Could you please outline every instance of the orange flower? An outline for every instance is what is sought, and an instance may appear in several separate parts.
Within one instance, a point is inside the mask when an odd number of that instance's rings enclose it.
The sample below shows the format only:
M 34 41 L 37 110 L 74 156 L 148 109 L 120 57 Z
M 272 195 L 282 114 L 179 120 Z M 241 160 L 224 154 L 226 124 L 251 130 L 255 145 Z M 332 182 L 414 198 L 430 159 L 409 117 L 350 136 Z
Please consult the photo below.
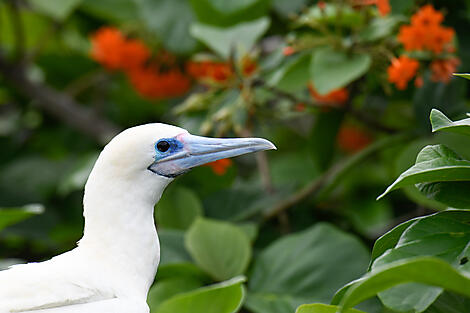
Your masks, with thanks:
M 396 85 L 397 89 L 402 90 L 406 89 L 408 82 L 415 76 L 417 71 L 419 67 L 419 63 L 416 60 L 403 55 L 396 59 L 396 58 L 392 60 L 392 64 L 388 67 L 387 71 L 388 75 L 388 81 Z
M 190 61 L 187 65 L 186 69 L 189 74 L 197 80 L 213 82 L 220 83 L 225 83 L 233 77 L 233 71 L 230 65 L 226 63 L 222 62 L 206 61 L 196 62 Z
M 441 12 L 435 10 L 433 6 L 429 4 L 425 5 L 418 10 L 411 18 L 411 24 L 417 27 L 423 27 L 425 28 L 431 26 L 439 26 L 443 20 L 444 18 Z
M 248 56 L 244 56 L 242 59 L 241 63 L 242 71 L 243 76 L 247 77 L 252 75 L 257 69 L 257 63 L 252 59 Z
M 102 27 L 91 36 L 92 48 L 91 53 L 91 58 L 98 62 L 108 69 L 113 70 L 123 69 L 124 70 L 131 70 L 141 66 L 147 61 L 150 56 L 150 52 L 143 42 L 136 39 L 126 39 L 119 30 L 113 27 Z
M 452 75 L 456 70 L 457 66 L 460 64 L 460 60 L 456 57 L 442 60 L 433 60 L 430 66 L 431 70 L 431 80 L 437 82 L 441 82 L 448 83 L 452 77 Z
M 118 29 L 111 27 L 102 27 L 91 36 L 92 49 L 90 53 L 91 58 L 101 64 L 107 68 L 112 70 L 121 68 L 122 60 L 120 51 L 123 45 L 124 45 L 125 39 L 122 34 Z
M 404 46 L 406 51 L 423 50 L 429 50 L 435 53 L 441 53 L 444 49 L 448 50 L 452 50 L 451 44 L 455 33 L 452 28 L 440 26 L 443 20 L 443 16 L 441 12 L 437 11 L 430 5 L 425 5 L 411 17 L 411 25 L 405 25 L 400 27 L 398 39 Z
M 152 65 L 150 66 L 137 68 L 129 72 L 129 77 L 132 84 L 138 93 L 142 95 L 143 97 L 151 99 L 162 99 L 180 96 L 186 93 L 190 87 L 190 79 L 179 70 L 176 67 L 166 71 L 160 71 L 157 65 Z
M 310 94 L 318 103 L 326 105 L 333 107 L 341 107 L 348 99 L 349 95 L 348 90 L 344 88 L 336 89 L 325 95 L 322 95 L 317 92 L 314 87 L 313 84 L 309 83 L 308 87 Z
M 297 52 L 295 50 L 294 48 L 290 46 L 285 46 L 287 47 L 284 47 L 282 52 L 284 56 L 288 56 L 293 54 Z
M 414 85 L 415 83 L 415 87 L 420 88 L 424 85 L 424 82 L 422 76 L 418 76 L 415 78 Z
M 381 16 L 385 16 L 390 13 L 391 9 L 391 7 L 389 1 L 390 0 L 377 0 L 377 2 L 376 4 L 379 12 Z
M 362 130 L 358 128 L 353 126 L 343 125 L 340 129 L 337 136 L 337 142 L 340 148 L 344 151 L 348 153 L 354 153 L 361 150 L 369 145 L 372 141 L 371 136 Z
M 232 165 L 232 161 L 229 159 L 221 159 L 207 164 L 205 165 L 210 166 L 215 174 L 220 176 L 225 174 L 228 168 Z
M 352 0 L 352 3 L 353 7 L 367 6 L 372 5 L 376 5 L 381 16 L 385 16 L 390 13 L 391 9 L 390 5 L 389 0 Z

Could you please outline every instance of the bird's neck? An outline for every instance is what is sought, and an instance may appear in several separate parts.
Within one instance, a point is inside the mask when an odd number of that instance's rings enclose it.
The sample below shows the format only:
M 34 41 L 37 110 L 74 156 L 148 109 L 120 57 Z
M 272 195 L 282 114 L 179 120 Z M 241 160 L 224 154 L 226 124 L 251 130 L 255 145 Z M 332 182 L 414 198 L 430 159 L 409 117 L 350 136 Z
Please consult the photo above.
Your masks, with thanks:
M 155 179 L 154 174 L 150 172 L 143 172 L 140 177 L 116 177 L 114 169 L 101 168 L 98 162 L 89 178 L 85 188 L 84 203 L 84 213 L 85 221 L 84 234 L 77 249 L 85 254 L 94 262 L 107 266 L 106 270 L 111 271 L 113 276 L 127 282 L 133 281 L 135 291 L 146 294 L 155 276 L 159 260 L 160 249 L 153 216 L 154 205 L 159 199 L 168 181 Z

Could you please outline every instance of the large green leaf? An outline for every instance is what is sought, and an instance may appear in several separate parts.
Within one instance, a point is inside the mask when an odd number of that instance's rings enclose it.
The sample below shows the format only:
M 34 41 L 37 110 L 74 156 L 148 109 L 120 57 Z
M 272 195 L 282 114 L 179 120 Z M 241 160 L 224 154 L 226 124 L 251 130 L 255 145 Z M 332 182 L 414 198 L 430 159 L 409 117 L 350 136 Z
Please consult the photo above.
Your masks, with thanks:
M 166 279 L 162 281 L 158 281 L 149 291 L 147 299 L 148 304 L 152 313 L 157 312 L 159 307 L 163 303 L 167 300 L 179 294 L 187 292 L 202 287 L 203 283 L 199 280 L 191 276 L 187 277 L 183 276 L 179 277 Z
M 183 231 L 177 230 L 159 229 L 158 233 L 159 233 L 160 248 L 161 252 L 160 259 L 160 265 L 178 263 L 190 262 L 191 258 L 185 248 L 184 243 L 184 237 L 185 235 Z
M 191 36 L 189 32 L 189 27 L 195 18 L 189 3 L 185 0 L 161 0 L 157 1 L 149 0 L 137 0 L 138 11 L 147 28 L 152 32 L 162 41 L 165 48 L 171 52 L 185 54 L 192 52 L 196 47 L 196 41 Z
M 434 256 L 442 259 L 459 269 L 463 269 L 460 264 L 462 259 L 468 256 L 467 246 L 470 241 L 470 211 L 453 211 L 441 212 L 437 214 L 408 221 L 400 225 L 384 236 L 374 247 L 373 253 L 376 258 L 372 266 L 372 271 L 385 265 L 400 260 L 421 256 Z M 398 286 L 380 293 L 379 297 L 384 304 L 396 311 L 405 312 L 422 312 L 430 306 L 442 292 L 441 288 L 412 283 Z M 375 256 L 380 253 L 379 257 Z
M 454 268 L 446 262 L 434 257 L 417 257 L 398 261 L 379 267 L 351 285 L 340 302 L 342 308 L 342 312 L 383 291 L 400 284 L 411 282 L 418 282 L 443 288 L 450 291 L 470 297 L 470 278 Z
M 442 145 L 434 145 L 430 146 L 427 146 L 417 155 L 416 164 L 400 175 L 393 184 L 388 187 L 377 199 L 381 198 L 391 191 L 407 185 L 412 185 L 424 182 L 451 181 L 455 181 L 470 180 L 470 161 L 464 160 L 462 159 L 450 149 Z
M 337 307 L 339 306 L 316 303 L 314 304 L 305 304 L 298 307 L 295 313 L 335 313 L 341 308 Z M 354 309 L 348 309 L 343 312 L 348 313 L 363 313 L 365 312 Z
M 243 302 L 245 292 L 242 283 L 244 282 L 244 278 L 237 277 L 227 281 L 206 287 L 203 287 L 183 294 L 177 295 L 162 303 L 155 312 L 159 313 L 234 313 L 238 311 Z
M 387 250 L 395 247 L 399 240 L 402 234 L 411 224 L 415 222 L 416 219 L 412 219 L 400 224 L 392 229 L 376 240 L 374 244 L 372 253 L 370 267 L 376 258 L 383 254 Z
M 269 26 L 270 22 L 268 18 L 264 17 L 254 21 L 242 23 L 236 25 L 228 28 L 222 28 L 198 23 L 192 25 L 190 29 L 193 36 L 201 41 L 217 53 L 221 57 L 226 60 L 230 57 L 232 50 L 237 53 L 236 57 L 241 57 L 245 53 L 249 51 L 260 37 L 266 32 Z
M 468 79 L 470 79 L 470 74 L 468 73 L 455 73 L 452 75 Z
M 420 192 L 430 199 L 440 202 L 448 206 L 453 208 L 464 209 L 470 209 L 470 199 L 467 193 L 470 188 L 470 181 L 456 181 L 454 182 L 444 182 L 422 183 L 416 185 L 416 186 Z
M 334 90 L 345 86 L 365 74 L 368 70 L 371 64 L 371 57 L 366 53 L 358 53 L 349 55 L 345 52 L 336 50 L 330 47 L 325 47 L 317 50 L 313 53 L 310 68 L 310 75 L 316 90 L 321 94 L 326 94 Z
M 193 191 L 187 188 L 176 186 L 166 191 L 156 206 L 155 209 L 156 220 L 158 225 L 163 228 L 186 229 L 190 226 L 196 217 L 201 216 L 203 210 L 201 201 Z
M 249 282 L 249 292 L 246 305 L 255 313 L 291 313 L 300 304 L 311 302 L 328 302 L 336 290 L 346 283 L 360 276 L 366 269 L 369 256 L 366 248 L 355 238 L 327 224 L 320 223 L 302 232 L 281 238 L 262 251 L 256 259 Z
M 270 76 L 267 82 L 269 85 L 273 85 L 287 92 L 296 92 L 302 90 L 304 90 L 310 79 L 309 67 L 310 65 L 310 56 L 307 54 L 300 54 L 297 56 L 293 57 L 286 62 L 281 66 L 274 71 Z
M 249 238 L 241 229 L 234 225 L 229 223 L 206 219 L 198 218 L 189 229 L 186 234 L 185 243 L 188 250 L 197 264 L 214 278 L 218 280 L 225 280 L 244 273 L 247 267 L 251 257 L 251 247 Z
M 40 214 L 44 211 L 44 206 L 36 204 L 32 204 L 21 207 L 16 207 L 0 208 L 0 231 L 6 227 L 10 226 L 30 217 L 35 215 Z
M 470 118 L 468 118 L 453 122 L 437 109 L 434 109 L 431 111 L 430 118 L 433 132 L 442 130 L 469 135 L 470 135 Z
M 81 0 L 82 4 L 80 8 L 88 13 L 93 15 L 101 19 L 113 22 L 126 22 L 138 19 L 138 11 L 137 6 L 135 1 L 121 0 L 102 0 L 98 1 L 94 0 Z
M 265 16 L 270 6 L 270 0 L 242 0 L 238 1 L 224 0 L 189 0 L 193 10 L 196 15 L 199 22 L 210 25 L 227 27 L 241 22 L 253 20 Z
M 82 0 L 29 0 L 34 9 L 59 21 L 66 19 L 72 12 L 75 8 L 79 6 Z

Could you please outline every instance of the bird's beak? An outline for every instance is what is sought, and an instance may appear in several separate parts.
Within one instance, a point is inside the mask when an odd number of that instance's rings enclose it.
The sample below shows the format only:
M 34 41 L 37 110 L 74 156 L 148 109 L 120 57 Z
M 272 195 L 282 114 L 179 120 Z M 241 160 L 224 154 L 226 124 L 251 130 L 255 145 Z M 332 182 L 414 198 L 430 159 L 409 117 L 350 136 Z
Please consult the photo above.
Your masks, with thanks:
M 167 156 L 155 161 L 149 168 L 153 172 L 168 177 L 175 177 L 187 171 L 192 168 L 221 159 L 233 157 L 249 153 L 258 151 L 276 149 L 275 145 L 266 139 L 256 138 L 210 138 L 183 133 L 174 138 L 181 143 L 181 149 Z

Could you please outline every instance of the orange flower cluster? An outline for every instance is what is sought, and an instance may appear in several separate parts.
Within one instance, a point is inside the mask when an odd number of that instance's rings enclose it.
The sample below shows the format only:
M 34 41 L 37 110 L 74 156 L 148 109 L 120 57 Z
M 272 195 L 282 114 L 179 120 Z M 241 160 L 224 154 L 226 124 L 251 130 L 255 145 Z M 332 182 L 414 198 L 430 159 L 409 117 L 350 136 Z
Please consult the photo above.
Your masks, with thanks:
M 381 16 L 385 16 L 390 13 L 391 9 L 390 5 L 389 0 L 353 0 L 351 4 L 355 7 L 360 6 L 372 5 L 376 5 L 379 12 Z
M 344 151 L 348 153 L 354 153 L 359 151 L 363 149 L 369 145 L 372 141 L 372 137 L 361 129 L 356 127 L 347 125 L 343 125 L 340 129 L 337 136 L 337 142 L 339 147 Z
M 232 161 L 229 159 L 221 159 L 216 161 L 206 164 L 206 165 L 212 168 L 212 169 L 215 174 L 220 176 L 225 174 L 230 166 L 232 166 Z
M 150 50 L 141 40 L 126 38 L 121 31 L 113 27 L 103 27 L 91 35 L 92 48 L 90 54 L 91 58 L 105 67 L 110 70 L 123 70 L 128 76 L 131 83 L 139 94 L 144 97 L 151 99 L 158 99 L 176 97 L 184 94 L 190 89 L 190 80 L 175 64 L 174 58 L 166 54 L 162 54 L 152 63 Z
M 453 50 L 452 41 L 455 33 L 453 29 L 448 27 L 443 27 L 441 24 L 444 18 L 441 12 L 434 9 L 433 6 L 428 4 L 420 8 L 411 18 L 411 24 L 401 26 L 398 37 L 398 39 L 404 46 L 406 51 L 427 50 L 437 53 L 441 53 L 445 50 L 449 51 Z
M 452 43 L 455 33 L 452 28 L 442 26 L 441 24 L 444 18 L 443 14 L 433 8 L 433 6 L 428 4 L 420 8 L 411 18 L 411 24 L 402 26 L 398 35 L 398 39 L 404 46 L 405 50 L 410 51 L 429 51 L 435 54 L 439 54 L 443 52 L 454 52 L 455 48 Z M 394 83 L 398 89 L 403 90 L 407 87 L 408 82 L 416 75 L 419 67 L 419 62 L 406 56 L 402 55 L 397 59 L 393 59 L 391 65 L 387 68 L 389 82 Z M 460 62 L 458 58 L 445 56 L 443 59 L 441 55 L 439 59 L 435 59 L 430 63 L 431 75 L 431 80 L 438 82 L 448 83 Z M 422 77 L 418 76 L 415 81 L 416 87 L 421 87 L 423 83 Z
M 308 86 L 309 92 L 313 99 L 319 103 L 327 106 L 334 107 L 340 107 L 348 100 L 349 96 L 348 90 L 344 88 L 336 89 L 325 95 L 322 95 L 317 92 L 312 83 L 311 85 L 311 82 Z
M 118 29 L 111 27 L 103 27 L 94 33 L 91 37 L 92 48 L 90 53 L 92 59 L 93 59 L 108 69 L 113 70 L 131 70 L 144 64 L 150 56 L 150 51 L 143 43 L 135 39 L 126 39 Z
M 186 69 L 189 74 L 197 80 L 212 83 L 225 84 L 234 78 L 235 71 L 230 64 L 226 62 L 221 62 L 215 61 L 208 60 L 204 61 L 191 61 L 187 63 Z M 241 61 L 241 74 L 246 77 L 253 75 L 256 71 L 258 67 L 257 63 L 253 59 L 248 56 L 244 56 Z
M 223 62 L 207 61 L 196 62 L 190 61 L 186 67 L 188 73 L 197 80 L 205 81 L 209 81 L 217 83 L 225 83 L 232 78 L 234 73 L 232 67 L 228 64 Z
M 448 83 L 452 77 L 453 73 L 455 72 L 460 62 L 459 58 L 454 57 L 446 59 L 432 61 L 430 66 L 431 70 L 431 80 L 437 82 L 441 82 Z
M 406 89 L 408 83 L 416 74 L 419 67 L 419 62 L 414 59 L 408 57 L 403 55 L 398 58 L 392 59 L 392 64 L 388 67 L 387 71 L 388 75 L 388 81 L 395 84 L 398 90 L 402 90 Z

